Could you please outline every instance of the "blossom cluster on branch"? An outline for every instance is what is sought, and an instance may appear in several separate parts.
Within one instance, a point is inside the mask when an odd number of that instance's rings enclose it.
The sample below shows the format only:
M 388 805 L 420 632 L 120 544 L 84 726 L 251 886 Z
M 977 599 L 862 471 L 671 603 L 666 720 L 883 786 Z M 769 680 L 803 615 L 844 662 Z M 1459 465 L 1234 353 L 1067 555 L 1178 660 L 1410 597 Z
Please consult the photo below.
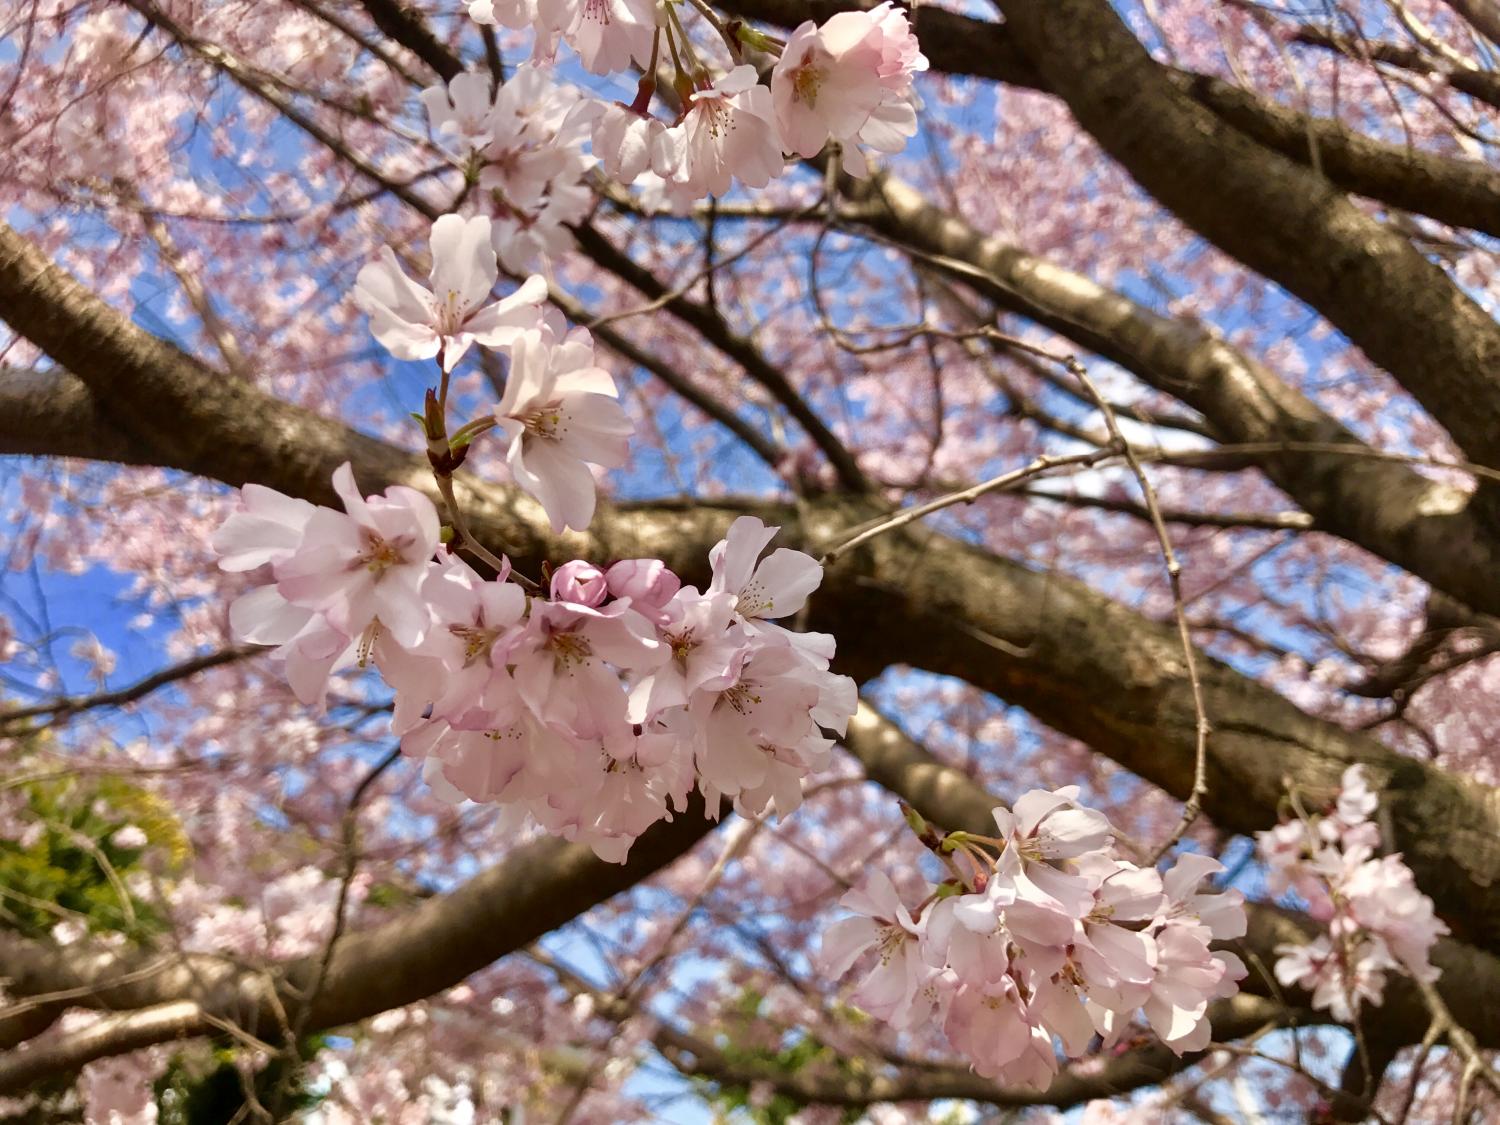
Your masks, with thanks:
M 1298 816 L 1258 835 L 1259 853 L 1270 868 L 1270 888 L 1277 893 L 1294 892 L 1306 902 L 1308 914 L 1328 926 L 1313 942 L 1280 944 L 1274 972 L 1281 984 L 1299 986 L 1313 993 L 1313 1005 L 1351 1023 L 1365 1001 L 1377 1007 L 1382 1001 L 1387 973 L 1393 972 L 1433 983 L 1440 972 L 1428 959 L 1433 944 L 1450 930 L 1434 913 L 1434 903 L 1416 887 L 1413 874 L 1398 854 L 1376 855 L 1382 844 L 1380 827 L 1373 819 L 1379 800 L 1369 786 L 1360 765 L 1346 769 L 1337 795 L 1328 807 L 1315 813 L 1298 807 Z
M 782 548 L 760 557 L 777 530 L 742 516 L 711 554 L 713 579 L 705 593 L 682 582 L 657 559 L 623 560 L 603 569 L 579 560 L 553 572 L 547 592 L 526 593 L 507 567 L 488 580 L 440 542 L 438 513 L 424 494 L 401 485 L 365 498 L 346 463 L 333 477 L 345 511 L 313 505 L 252 484 L 214 539 L 223 567 L 234 572 L 268 567 L 272 581 L 243 594 L 231 607 L 231 624 L 243 641 L 276 646 L 293 689 L 307 702 L 321 700 L 333 669 L 372 662 L 395 692 L 393 726 L 405 754 L 424 760 L 424 775 L 439 796 L 495 803 L 561 837 L 589 843 L 601 857 L 623 862 L 632 841 L 700 788 L 711 811 L 727 798 L 743 813 L 786 815 L 801 803 L 803 777 L 826 764 L 833 744 L 822 728 L 842 733 L 857 701 L 852 679 L 829 672 L 833 638 L 787 630 L 772 620 L 796 613 L 821 580 L 821 567 L 806 554 Z
M 952 876 L 927 888 L 917 907 L 907 907 L 888 876 L 879 870 L 840 901 L 855 915 L 832 924 L 822 940 L 822 967 L 836 978 L 862 960 L 869 965 L 853 996 L 866 1011 L 900 1030 L 938 1021 L 951 1043 L 978 1072 L 1004 1085 L 1044 1089 L 1059 1070 L 1054 1037 L 1070 1058 L 1085 1054 L 1097 1033 L 1108 1046 L 1125 1035 L 1138 1008 L 1158 1037 L 1177 1054 L 1206 1047 L 1212 1034 L 1206 1013 L 1210 1000 L 1233 995 L 1247 970 L 1235 953 L 1210 949 L 1211 941 L 1244 936 L 1247 923 L 1240 892 L 1207 893 L 1199 886 L 1223 867 L 1216 859 L 1186 852 L 1164 874 L 1121 858 L 1107 817 L 1078 803 L 1078 786 L 1049 791 L 1032 790 L 1016 801 L 1014 810 L 994 809 L 998 835 L 936 831 L 912 811 L 907 818 L 927 846 L 943 858 Z
M 868 11 L 840 12 L 821 25 L 805 21 L 784 43 L 740 24 L 714 24 L 732 60 L 727 68 L 703 60 L 674 4 L 645 0 L 478 0 L 468 8 L 475 21 L 534 31 L 534 57 L 496 90 L 488 75 L 468 71 L 422 94 L 433 136 L 462 155 L 476 188 L 465 205 L 494 219 L 495 248 L 508 269 L 526 269 L 540 252 L 559 253 L 569 245 L 565 225 L 584 219 L 593 202 L 586 142 L 610 179 L 625 185 L 638 183 L 652 204 L 678 208 L 706 195 L 723 195 L 736 180 L 747 188 L 763 188 L 784 169 L 787 154 L 814 157 L 830 142 L 839 145 L 844 166 L 854 175 L 868 175 L 866 150 L 899 153 L 918 128 L 912 76 L 928 66 L 904 14 L 887 1 Z M 635 66 L 645 69 L 633 102 L 599 100 L 548 76 L 560 42 L 570 45 L 588 70 L 600 76 Z M 673 99 L 665 118 L 652 114 L 664 39 L 673 65 Z M 766 84 L 746 53 L 748 49 L 776 57 Z

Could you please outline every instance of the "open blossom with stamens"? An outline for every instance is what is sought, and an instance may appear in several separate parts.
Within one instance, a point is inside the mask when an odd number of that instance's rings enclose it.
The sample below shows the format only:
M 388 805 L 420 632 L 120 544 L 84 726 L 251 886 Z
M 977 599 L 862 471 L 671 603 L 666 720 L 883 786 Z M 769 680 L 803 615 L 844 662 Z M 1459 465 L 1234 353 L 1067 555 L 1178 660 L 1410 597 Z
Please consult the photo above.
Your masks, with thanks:
M 887 1 L 868 11 L 839 12 L 819 27 L 810 21 L 795 29 L 774 69 L 771 84 L 778 128 L 785 148 L 807 158 L 817 154 L 828 140 L 844 143 L 848 163 L 855 174 L 865 174 L 865 162 L 857 147 L 861 142 L 884 152 L 897 152 L 917 129 L 911 89 L 912 74 L 928 67 L 905 15 Z
M 880 57 L 874 49 L 865 47 L 861 29 L 854 21 L 862 22 L 863 13 L 839 13 L 822 28 L 809 20 L 794 30 L 772 72 L 771 87 L 778 125 L 784 148 L 805 158 L 816 155 L 830 138 L 841 140 L 855 135 L 883 99 L 885 91 L 877 66 Z
M 413 489 L 395 485 L 383 496 L 364 498 L 358 490 L 347 462 L 334 473 L 334 487 L 345 504 L 345 512 L 306 504 L 260 486 L 246 486 L 240 505 L 213 537 L 224 570 L 245 571 L 269 565 L 274 582 L 246 591 L 230 608 L 231 627 L 238 639 L 277 647 L 297 696 L 309 704 L 321 699 L 330 671 L 353 660 L 359 637 L 368 645 L 387 632 L 401 644 L 416 645 L 426 631 L 430 615 L 419 593 L 438 542 L 438 519 L 431 501 Z
M 482 216 L 465 219 L 454 214 L 439 217 L 432 227 L 430 290 L 409 279 L 390 248 L 382 247 L 380 259 L 363 267 L 356 278 L 355 303 L 370 316 L 371 333 L 391 353 L 401 359 L 418 360 L 441 355 L 442 368 L 450 370 L 474 342 L 493 347 L 507 344 L 540 320 L 539 306 L 546 296 L 546 283 L 533 275 L 513 293 L 497 302 L 488 301 L 498 276 L 490 221 Z
M 845 893 L 839 903 L 855 915 L 832 924 L 823 936 L 819 960 L 821 969 L 833 978 L 844 975 L 865 952 L 874 951 L 877 960 L 856 994 L 859 1003 L 868 1011 L 898 1028 L 908 1026 L 919 1005 L 922 986 L 936 973 L 922 958 L 922 926 L 915 920 L 888 877 L 878 870 L 872 872 L 865 886 Z
M 377 621 L 403 647 L 418 644 L 425 633 L 431 616 L 419 592 L 439 541 L 439 523 L 433 503 L 423 494 L 405 486 L 394 485 L 382 496 L 364 498 L 357 487 L 347 462 L 334 473 L 333 484 L 345 507 L 345 513 L 320 507 L 310 516 L 297 551 L 274 565 L 278 591 L 290 604 L 316 611 L 347 636 L 358 636 Z
M 522 334 L 512 345 L 512 364 L 504 395 L 494 412 L 499 428 L 508 440 L 507 461 L 515 482 L 543 505 L 554 531 L 586 529 L 592 518 L 595 504 L 595 484 L 589 463 L 611 468 L 625 463 L 632 426 L 618 400 L 614 379 L 595 363 L 592 341 L 586 330 L 575 329 L 560 340 L 546 326 Z
M 822 568 L 806 553 L 780 547 L 762 560 L 761 554 L 780 528 L 767 526 L 755 517 L 741 516 L 731 525 L 724 541 L 711 550 L 712 579 L 708 592 L 733 594 L 735 615 L 753 627 L 764 621 L 787 617 L 798 612 L 822 580 Z
M 578 54 L 587 69 L 595 74 L 607 74 L 628 69 L 633 62 L 645 67 L 649 62 L 656 18 L 656 0 L 537 0 L 538 23 L 557 32 Z
M 681 159 L 669 178 L 692 191 L 697 196 L 725 194 L 734 178 L 747 187 L 762 188 L 783 169 L 783 161 L 770 90 L 760 84 L 754 67 L 742 64 L 716 81 L 702 85 L 691 94 L 682 119 L 673 129 L 680 134 Z

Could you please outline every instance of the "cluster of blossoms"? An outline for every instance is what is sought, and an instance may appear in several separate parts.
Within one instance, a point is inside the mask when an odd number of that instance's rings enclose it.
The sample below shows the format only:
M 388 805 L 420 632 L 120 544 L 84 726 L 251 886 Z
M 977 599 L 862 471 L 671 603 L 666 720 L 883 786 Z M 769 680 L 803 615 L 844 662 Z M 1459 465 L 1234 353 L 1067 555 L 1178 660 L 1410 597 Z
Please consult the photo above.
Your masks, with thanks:
M 787 154 L 811 158 L 831 141 L 841 146 L 845 168 L 861 176 L 869 171 L 864 149 L 898 153 L 918 128 L 912 75 L 928 67 L 905 16 L 887 1 L 870 10 L 837 13 L 821 26 L 809 21 L 797 28 L 785 44 L 738 24 L 728 46 L 735 64 L 718 76 L 700 60 L 672 5 L 649 0 L 477 0 L 469 11 L 481 23 L 533 30 L 536 56 L 496 90 L 487 74 L 465 73 L 423 92 L 433 136 L 461 154 L 477 187 L 466 204 L 493 218 L 495 247 L 508 269 L 526 269 L 540 253 L 558 253 L 569 244 L 565 225 L 584 219 L 592 203 L 586 142 L 608 176 L 622 184 L 640 183 L 644 191 L 674 207 L 728 191 L 736 178 L 744 187 L 763 188 L 785 167 Z M 545 68 L 561 41 L 573 48 L 589 71 L 603 75 L 638 66 L 646 71 L 630 104 L 599 100 L 551 79 Z M 668 120 L 651 113 L 661 38 L 666 37 L 676 68 L 675 103 Z M 778 54 L 767 86 L 743 55 L 746 46 Z
M 940 835 L 913 813 L 908 816 L 925 843 L 945 859 L 953 876 L 928 889 L 918 906 L 908 908 L 883 872 L 841 900 L 856 915 L 834 923 L 824 935 L 820 960 L 831 976 L 841 976 L 868 952 L 875 954 L 853 997 L 870 1014 L 901 1030 L 938 1019 L 951 1043 L 978 1072 L 1003 1084 L 1045 1089 L 1059 1069 L 1054 1036 L 1070 1058 L 1084 1054 L 1096 1034 L 1109 1046 L 1124 1035 L 1137 1008 L 1161 1040 L 1176 1053 L 1205 1048 L 1210 1038 L 1209 1001 L 1233 995 L 1247 970 L 1234 954 L 1210 949 L 1211 941 L 1242 936 L 1247 926 L 1239 892 L 1204 893 L 1202 880 L 1224 869 L 1215 859 L 1187 852 L 1165 873 L 1135 865 L 1116 854 L 1112 827 L 1102 813 L 1078 805 L 1078 787 L 1028 791 L 1011 810 L 995 808 L 996 837 L 958 831 Z
M 1314 1007 L 1328 1009 L 1340 1021 L 1353 1021 L 1362 1002 L 1380 1005 L 1387 971 L 1434 983 L 1440 972 L 1427 958 L 1438 937 L 1450 931 L 1435 915 L 1432 901 L 1417 889 L 1412 873 L 1397 854 L 1377 856 L 1382 833 L 1371 818 L 1379 804 L 1358 764 L 1346 769 L 1336 799 L 1319 815 L 1308 813 L 1258 835 L 1259 852 L 1270 868 L 1270 888 L 1277 893 L 1293 891 L 1306 901 L 1308 914 L 1327 925 L 1327 931 L 1308 944 L 1279 945 L 1274 974 L 1283 985 L 1295 985 L 1312 992 Z
M 333 669 L 372 662 L 395 692 L 393 726 L 405 753 L 423 760 L 425 778 L 442 797 L 496 803 L 562 837 L 589 843 L 601 857 L 622 862 L 632 841 L 700 788 L 712 810 L 727 798 L 743 813 L 786 815 L 800 804 L 802 777 L 826 764 L 833 745 L 822 728 L 842 733 L 857 701 L 853 681 L 830 672 L 831 637 L 787 631 L 772 620 L 798 611 L 822 577 L 812 558 L 785 548 L 760 556 L 777 530 L 742 516 L 711 554 L 712 580 L 705 593 L 685 585 L 658 560 L 626 560 L 602 569 L 578 560 L 557 568 L 546 592 L 529 595 L 507 570 L 488 580 L 440 544 L 438 514 L 425 494 L 397 485 L 380 496 L 362 497 L 347 463 L 333 477 L 345 510 L 318 507 L 252 484 L 214 539 L 222 567 L 235 572 L 267 567 L 272 581 L 241 595 L 229 610 L 233 629 L 243 641 L 277 646 L 292 687 L 305 702 L 320 702 Z

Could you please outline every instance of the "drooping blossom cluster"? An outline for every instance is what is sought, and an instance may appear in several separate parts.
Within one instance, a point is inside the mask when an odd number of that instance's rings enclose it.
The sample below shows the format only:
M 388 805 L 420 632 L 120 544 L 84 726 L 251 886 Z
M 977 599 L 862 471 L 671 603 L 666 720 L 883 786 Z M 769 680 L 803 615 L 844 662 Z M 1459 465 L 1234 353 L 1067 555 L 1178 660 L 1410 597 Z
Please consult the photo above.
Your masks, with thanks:
M 1306 901 L 1308 914 L 1327 925 L 1327 931 L 1307 944 L 1280 944 L 1274 973 L 1283 985 L 1296 985 L 1313 993 L 1313 1006 L 1331 1011 L 1341 1021 L 1352 1021 L 1363 1003 L 1381 1004 L 1387 972 L 1401 974 L 1434 983 L 1441 971 L 1428 960 L 1433 945 L 1449 928 L 1434 915 L 1433 902 L 1416 887 L 1413 875 L 1398 854 L 1376 855 L 1382 844 L 1380 828 L 1371 818 L 1378 807 L 1378 796 L 1370 789 L 1362 766 L 1352 765 L 1344 772 L 1339 792 L 1328 808 L 1294 818 L 1258 835 L 1259 853 L 1270 868 L 1270 888 L 1277 893 L 1293 891 Z
M 1235 954 L 1209 948 L 1213 940 L 1240 937 L 1247 927 L 1240 893 L 1200 890 L 1203 879 L 1224 870 L 1218 860 L 1186 852 L 1165 872 L 1133 864 L 1116 853 L 1112 826 L 1103 814 L 1079 805 L 1076 785 L 1052 791 L 1030 790 L 1011 809 L 994 809 L 997 836 L 937 832 L 912 812 L 908 818 L 928 846 L 945 858 L 953 877 L 932 885 L 915 907 L 905 904 L 888 876 L 879 871 L 840 901 L 855 915 L 834 923 L 824 935 L 820 957 L 825 971 L 840 977 L 858 962 L 868 966 L 853 995 L 856 1004 L 900 1031 L 936 1021 L 977 1072 L 1005 1085 L 1045 1088 L 1059 1070 L 1054 1038 L 1071 1058 L 1084 1054 L 1096 1034 L 1109 1046 L 1126 1033 L 1137 1009 L 1160 1039 L 1177 1054 L 1206 1047 L 1211 1033 L 1206 1009 L 1212 1000 L 1233 995 L 1247 970 Z
M 565 225 L 583 219 L 591 204 L 585 141 L 608 176 L 679 204 L 729 191 L 733 182 L 760 189 L 783 171 L 787 155 L 813 157 L 832 141 L 842 149 L 844 166 L 857 176 L 869 173 L 864 149 L 898 153 L 917 128 L 912 76 L 928 66 L 905 16 L 888 1 L 869 10 L 838 13 L 820 26 L 808 20 L 784 44 L 739 24 L 722 28 L 731 64 L 716 70 L 703 62 L 676 13 L 652 0 L 479 0 L 468 7 L 475 21 L 534 32 L 534 57 L 496 91 L 487 75 L 468 72 L 423 92 L 433 137 L 462 153 L 477 183 L 467 205 L 493 216 L 496 248 L 508 269 L 526 268 L 540 252 L 558 253 L 568 245 Z M 560 42 L 572 47 L 588 70 L 599 76 L 644 67 L 635 98 L 628 103 L 597 99 L 547 77 Z M 652 114 L 657 62 L 666 53 L 673 59 L 675 97 L 665 118 Z M 746 48 L 778 54 L 767 85 L 744 55 Z
M 623 560 L 603 569 L 577 560 L 554 571 L 548 591 L 529 595 L 508 570 L 488 580 L 440 543 L 438 513 L 426 495 L 398 484 L 379 496 L 362 496 L 346 463 L 333 476 L 344 510 L 319 507 L 252 484 L 214 539 L 222 567 L 233 572 L 267 568 L 270 581 L 243 594 L 230 608 L 231 625 L 239 639 L 277 647 L 291 685 L 305 703 L 321 702 L 334 669 L 372 662 L 395 692 L 393 726 L 405 753 L 423 761 L 424 776 L 441 797 L 496 803 L 554 834 L 590 844 L 602 857 L 622 862 L 633 839 L 682 807 L 696 785 L 713 811 L 726 798 L 744 813 L 785 815 L 800 805 L 802 778 L 825 765 L 833 747 L 823 728 L 842 733 L 857 701 L 852 680 L 828 671 L 833 638 L 789 631 L 773 621 L 797 612 L 821 579 L 821 567 L 808 555 L 782 548 L 760 557 L 777 530 L 742 516 L 711 554 L 712 580 L 705 592 L 681 583 L 658 559 Z

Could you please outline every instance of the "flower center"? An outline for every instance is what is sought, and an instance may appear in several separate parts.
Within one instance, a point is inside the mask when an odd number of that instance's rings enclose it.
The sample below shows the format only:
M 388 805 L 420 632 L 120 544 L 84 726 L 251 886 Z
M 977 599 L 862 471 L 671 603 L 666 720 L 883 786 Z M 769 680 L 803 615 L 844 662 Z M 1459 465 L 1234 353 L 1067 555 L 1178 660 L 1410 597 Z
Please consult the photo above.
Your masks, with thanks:
M 592 657 L 592 648 L 587 638 L 577 633 L 566 632 L 555 634 L 549 639 L 548 646 L 553 654 L 554 660 L 559 668 L 574 666 L 581 664 Z
M 529 435 L 556 442 L 567 428 L 563 425 L 564 418 L 560 403 L 554 401 L 521 414 L 511 415 L 512 419 L 521 423 Z
M 742 617 L 749 618 L 764 616 L 774 609 L 774 599 L 770 596 L 758 579 L 752 579 L 739 593 L 736 608 Z
M 877 942 L 877 947 L 882 965 L 888 965 L 893 958 L 901 951 L 908 938 L 906 931 L 900 927 L 891 925 L 883 926 Z
M 792 77 L 793 100 L 805 103 L 810 107 L 815 106 L 818 92 L 827 75 L 826 71 L 808 60 L 793 70 Z
M 391 568 L 404 562 L 399 543 L 392 543 L 368 529 L 361 529 L 364 542 L 364 550 L 357 558 L 358 563 L 378 577 Z
M 726 690 L 721 695 L 721 699 L 741 715 L 749 715 L 761 701 L 761 696 L 755 693 L 754 685 L 742 682 Z
M 464 642 L 464 666 L 468 667 L 487 657 L 500 631 L 479 626 L 468 626 L 454 625 L 449 627 L 449 632 Z
M 449 336 L 457 334 L 461 329 L 468 312 L 468 304 L 458 292 L 450 289 L 436 305 L 434 312 L 439 334 Z
M 679 662 L 685 662 L 691 652 L 700 643 L 695 640 L 692 628 L 679 633 L 664 633 L 664 638 L 667 642 L 675 659 Z

